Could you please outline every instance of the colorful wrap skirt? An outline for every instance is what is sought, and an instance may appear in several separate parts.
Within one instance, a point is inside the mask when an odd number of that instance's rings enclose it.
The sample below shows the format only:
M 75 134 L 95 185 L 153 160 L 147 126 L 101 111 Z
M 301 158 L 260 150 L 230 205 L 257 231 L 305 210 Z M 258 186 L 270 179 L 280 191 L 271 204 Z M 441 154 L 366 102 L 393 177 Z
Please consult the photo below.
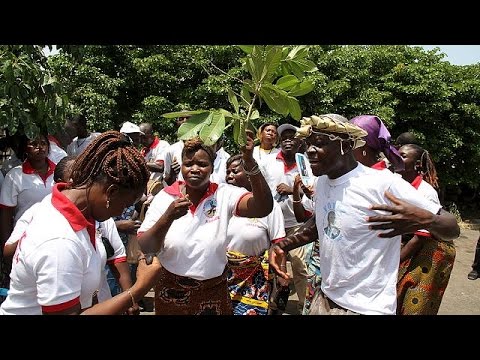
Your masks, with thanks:
M 227 266 L 221 276 L 202 281 L 187 277 L 176 275 L 162 268 L 161 278 L 154 288 L 155 292 L 155 315 L 232 315 L 232 306 L 227 287 Z
M 438 241 L 429 237 L 425 239 L 422 247 L 413 257 L 402 262 L 399 268 L 397 287 L 397 315 L 435 315 L 437 314 L 453 268 L 456 252 L 453 242 Z
M 233 310 L 235 315 L 266 315 L 268 310 L 269 299 L 272 287 L 272 277 L 269 273 L 268 254 L 267 250 L 262 256 L 249 256 L 233 251 L 227 251 L 228 265 L 228 288 L 232 302 Z

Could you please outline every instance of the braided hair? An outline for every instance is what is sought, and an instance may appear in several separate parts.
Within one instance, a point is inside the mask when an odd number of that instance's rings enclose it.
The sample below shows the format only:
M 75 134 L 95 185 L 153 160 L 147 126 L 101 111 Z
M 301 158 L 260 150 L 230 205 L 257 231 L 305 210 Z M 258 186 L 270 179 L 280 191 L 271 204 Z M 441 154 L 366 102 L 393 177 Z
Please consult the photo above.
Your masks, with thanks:
M 150 175 L 144 158 L 138 150 L 118 131 L 107 131 L 96 137 L 78 157 L 73 165 L 71 177 L 73 188 L 86 187 L 90 186 L 96 182 L 110 182 L 127 189 L 145 189 Z
M 403 146 L 410 147 L 414 152 L 415 156 L 414 161 L 420 161 L 420 166 L 415 168 L 415 169 L 421 173 L 425 181 L 438 190 L 439 185 L 438 184 L 438 178 L 435 166 L 428 151 L 416 144 L 409 144 Z

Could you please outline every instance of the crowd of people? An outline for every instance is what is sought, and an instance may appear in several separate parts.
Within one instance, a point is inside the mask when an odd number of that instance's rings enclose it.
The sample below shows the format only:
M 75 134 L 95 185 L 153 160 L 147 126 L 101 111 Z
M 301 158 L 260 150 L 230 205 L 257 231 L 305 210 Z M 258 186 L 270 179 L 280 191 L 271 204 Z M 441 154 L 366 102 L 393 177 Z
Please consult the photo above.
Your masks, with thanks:
M 0 314 L 139 314 L 144 307 L 143 298 L 153 287 L 155 293 L 154 308 L 157 315 L 272 315 L 284 313 L 292 287 L 298 294 L 298 311 L 304 315 L 333 314 L 437 314 L 449 280 L 455 257 L 454 239 L 459 236 L 459 227 L 454 216 L 443 209 L 437 194 L 439 180 L 431 157 L 410 132 L 401 134 L 394 143 L 386 126 L 377 115 L 360 115 L 349 120 L 337 113 L 303 117 L 299 126 L 266 122 L 259 127 L 257 134 L 247 130 L 247 141 L 238 154 L 231 155 L 224 150 L 222 137 L 212 146 L 206 146 L 198 136 L 170 144 L 159 137 L 151 123 L 124 122 L 119 131 L 89 132 L 87 118 L 81 115 L 67 119 L 63 133 L 54 135 L 41 134 L 37 137 L 13 136 L 8 140 L 13 154 L 2 165 L 0 200 L 0 239 L 2 246 L 2 287 L 8 295 L 1 297 Z M 468 278 L 479 277 L 479 255 Z M 312 171 L 299 171 L 298 158 Z M 311 176 L 309 184 L 302 184 L 302 177 Z M 177 127 L 189 119 L 185 116 L 177 121 Z

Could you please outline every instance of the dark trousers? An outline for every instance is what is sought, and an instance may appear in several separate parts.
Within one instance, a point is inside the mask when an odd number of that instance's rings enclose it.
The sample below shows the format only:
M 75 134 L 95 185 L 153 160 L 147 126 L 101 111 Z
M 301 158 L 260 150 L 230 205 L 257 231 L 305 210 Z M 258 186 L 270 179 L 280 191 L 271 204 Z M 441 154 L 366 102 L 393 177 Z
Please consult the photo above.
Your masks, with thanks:
M 472 269 L 477 270 L 480 274 L 480 235 L 479 238 L 477 241 L 476 247 L 474 260 L 472 265 Z

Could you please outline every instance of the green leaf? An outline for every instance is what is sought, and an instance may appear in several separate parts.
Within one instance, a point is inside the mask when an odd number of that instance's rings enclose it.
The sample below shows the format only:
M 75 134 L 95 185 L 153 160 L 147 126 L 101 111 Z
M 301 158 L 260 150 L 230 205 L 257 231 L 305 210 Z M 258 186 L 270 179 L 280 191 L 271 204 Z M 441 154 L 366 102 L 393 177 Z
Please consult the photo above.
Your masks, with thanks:
M 288 106 L 289 112 L 290 114 L 293 119 L 299 121 L 301 118 L 301 109 L 298 101 L 296 98 L 289 96 L 288 99 Z
M 253 110 L 251 116 L 250 115 L 250 120 L 254 120 L 259 118 L 260 116 L 260 115 L 258 110 Z
M 287 56 L 287 60 L 291 60 L 292 59 L 305 57 L 308 53 L 308 46 L 302 45 L 301 46 L 297 46 L 292 49 Z
M 239 45 L 239 48 L 245 52 L 247 54 L 251 54 L 254 46 L 252 45 Z
M 242 98 L 241 101 L 243 105 L 247 108 L 249 107 L 252 100 L 250 94 L 250 93 L 246 85 L 245 84 L 242 88 L 241 93 Z
M 269 108 L 278 113 L 285 116 L 289 114 L 288 104 L 289 104 L 288 100 L 288 96 L 286 92 L 282 90 L 277 88 L 275 85 L 271 85 L 265 84 L 265 86 L 261 88 L 260 94 L 263 99 L 267 104 Z
M 235 116 L 232 113 L 224 109 L 220 108 L 219 111 L 223 114 L 226 119 L 228 118 L 232 118 Z
M 246 125 L 244 120 L 240 119 L 239 126 L 238 138 L 236 139 L 239 146 L 242 147 L 246 145 Z
M 166 113 L 161 115 L 162 117 L 170 119 L 173 118 L 175 118 L 187 116 L 191 116 L 204 113 L 208 113 L 210 111 L 206 110 L 197 110 L 193 111 L 181 111 Z
M 203 113 L 193 115 L 184 122 L 179 128 L 177 133 L 179 139 L 183 140 L 187 140 L 197 136 L 207 121 L 211 121 L 211 119 L 213 112 L 201 112 Z
M 300 82 L 296 76 L 292 75 L 288 75 L 282 77 L 277 80 L 276 85 L 278 87 L 283 90 L 287 91 L 291 90 L 294 86 L 300 83 Z
M 239 119 L 234 119 L 233 130 L 233 136 L 234 140 L 238 145 L 238 140 L 240 132 L 240 121 L 242 121 L 238 118 Z
M 282 50 L 281 48 L 277 46 L 272 46 L 268 51 L 266 57 L 265 64 L 266 70 L 267 68 L 266 74 L 262 80 L 266 81 L 271 82 L 280 64 L 282 56 Z
M 210 124 L 206 124 L 201 128 L 199 136 L 205 144 L 210 146 L 215 144 L 220 137 L 223 133 L 225 126 L 225 117 L 220 111 L 216 111 L 211 113 L 211 120 Z
M 239 112 L 239 105 L 237 97 L 233 91 L 229 88 L 228 89 L 228 99 L 230 103 L 231 103 L 234 108 L 236 114 L 240 113 Z
M 314 89 L 314 85 L 312 81 L 310 80 L 305 80 L 295 86 L 290 90 L 288 94 L 291 96 L 301 96 L 306 94 L 310 92 Z

